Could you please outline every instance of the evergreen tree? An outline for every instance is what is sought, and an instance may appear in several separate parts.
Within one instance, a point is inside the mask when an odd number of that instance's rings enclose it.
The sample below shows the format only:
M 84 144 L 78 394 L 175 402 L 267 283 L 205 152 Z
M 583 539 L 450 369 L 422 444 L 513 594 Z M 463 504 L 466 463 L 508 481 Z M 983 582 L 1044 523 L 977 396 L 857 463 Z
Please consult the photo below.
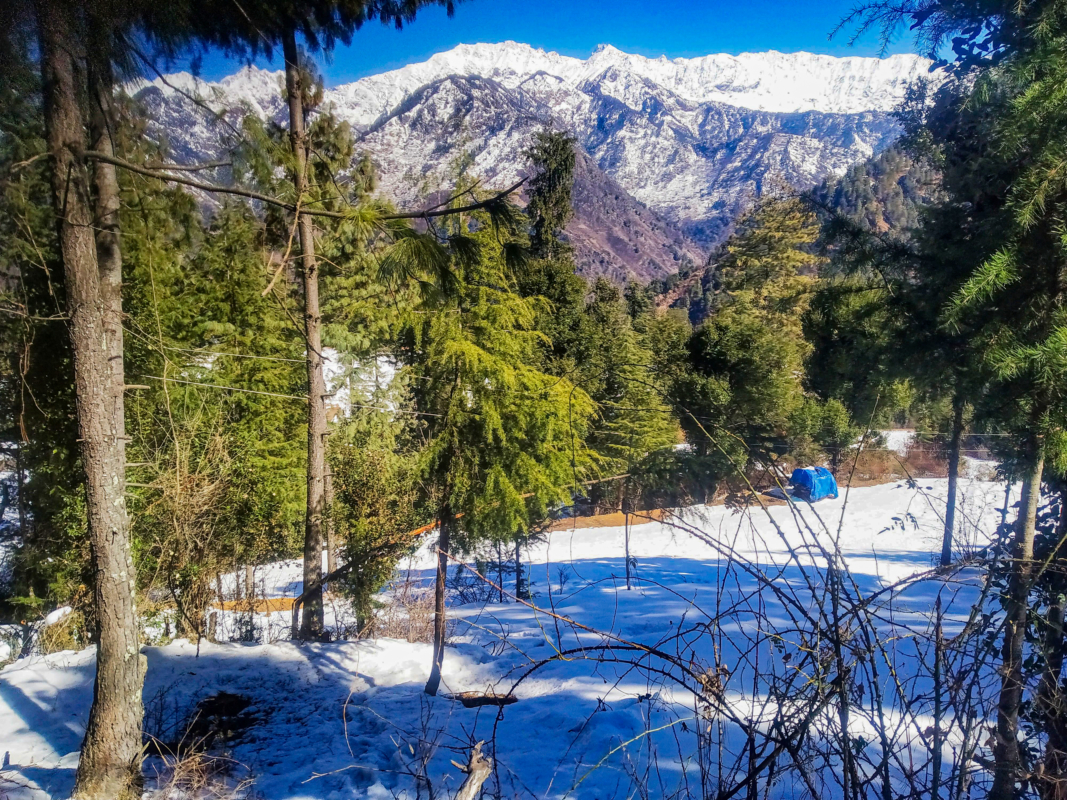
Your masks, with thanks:
M 575 140 L 568 133 L 547 129 L 535 133 L 533 145 L 524 153 L 534 171 L 528 182 L 529 200 L 527 211 L 532 227 L 531 250 L 535 258 L 550 258 L 564 251 L 560 238 L 567 224 L 573 218 L 572 195 L 575 165 Z
M 1063 288 L 1058 265 L 1062 259 L 1063 181 L 1063 103 L 1059 101 L 1067 62 L 1067 16 L 1058 2 L 1012 3 L 932 2 L 916 7 L 876 3 L 860 8 L 853 17 L 863 27 L 878 26 L 886 38 L 907 20 L 932 53 L 950 40 L 958 73 L 967 74 L 960 86 L 946 88 L 930 114 L 922 106 L 917 110 L 923 133 L 942 158 L 949 209 L 963 225 L 952 237 L 962 251 L 967 231 L 980 233 L 968 274 L 942 317 L 951 329 L 966 331 L 994 380 L 983 402 L 988 415 L 1015 434 L 1014 455 L 1024 476 L 1023 497 L 1014 533 L 1013 558 L 1005 600 L 1005 628 L 994 754 L 995 766 L 990 798 L 1007 800 L 1015 795 L 1024 762 L 1018 737 L 1025 685 L 1024 646 L 1029 621 L 1028 596 L 1032 577 L 1036 519 L 1046 458 L 1058 462 L 1062 455 L 1063 405 Z M 1045 761 L 1060 773 L 1041 780 L 1043 791 L 1055 791 L 1062 774 L 1062 757 L 1051 751 Z M 991 253 L 983 245 L 996 242 Z
M 128 202 L 144 219 L 126 225 L 141 234 L 127 259 L 133 268 L 127 280 L 131 331 L 130 364 L 153 388 L 138 394 L 130 404 L 130 427 L 139 480 L 149 488 L 136 490 L 135 540 L 146 585 L 166 589 L 181 612 L 178 627 L 190 635 L 204 635 L 206 604 L 216 595 L 217 574 L 292 555 L 304 495 L 299 488 L 304 465 L 299 446 L 302 343 L 273 300 L 262 295 L 270 277 L 262 227 L 244 206 L 224 206 L 196 244 L 176 249 L 166 247 L 168 228 L 178 216 L 170 208 L 149 198 Z
M 586 313 L 590 320 L 591 345 L 589 357 L 580 370 L 582 384 L 599 408 L 598 417 L 590 433 L 588 445 L 596 454 L 602 472 L 608 475 L 628 472 L 636 467 L 650 454 L 673 445 L 678 441 L 678 429 L 652 378 L 652 356 L 632 326 L 627 307 L 619 289 L 603 277 L 595 283 Z
M 769 464 L 788 450 L 792 422 L 805 401 L 801 378 L 808 347 L 802 335 L 802 318 L 820 259 L 810 252 L 818 234 L 818 223 L 800 200 L 768 198 L 755 207 L 740 223 L 720 251 L 714 269 L 721 287 L 713 298 L 714 314 L 693 333 L 688 345 L 691 373 L 676 381 L 673 394 L 687 438 L 705 455 L 727 458 L 729 468 L 720 463 L 712 470 L 743 470 L 750 454 Z
M 805 361 L 805 386 L 823 400 L 836 400 L 842 404 L 852 419 L 879 425 L 890 421 L 894 413 L 908 404 L 913 394 L 906 379 L 911 375 L 910 367 L 895 357 L 894 343 L 899 341 L 898 327 L 909 328 L 907 321 L 890 307 L 890 295 L 881 279 L 859 276 L 827 277 L 815 291 L 802 319 L 804 336 L 811 349 Z M 900 367 L 905 367 L 907 375 L 902 375 Z
M 940 196 L 940 177 L 935 165 L 900 144 L 894 144 L 868 160 L 850 167 L 842 176 L 830 178 L 810 192 L 810 197 L 820 209 L 840 215 L 867 231 L 904 239 L 921 224 L 922 209 L 938 200 Z
M 32 69 L 26 32 L 15 27 L 0 39 L 4 54 L 0 64 L 0 205 L 0 270 L 3 280 L 0 338 L 4 354 L 0 401 L 4 452 L 16 462 L 21 547 L 16 551 L 11 598 L 4 598 L 21 607 L 20 618 L 35 618 L 58 600 L 65 600 L 92 621 L 92 603 L 84 587 L 91 585 L 85 527 L 84 476 L 78 453 L 71 345 L 65 326 L 65 285 L 49 196 L 49 173 L 39 99 L 39 79 Z
M 52 197 L 70 321 L 81 464 L 86 486 L 86 513 L 92 562 L 96 634 L 99 643 L 94 694 L 76 779 L 75 796 L 82 798 L 123 798 L 139 794 L 142 666 L 136 657 L 138 643 L 126 492 L 121 285 L 122 262 L 118 241 L 115 173 L 97 161 L 90 167 L 84 155 L 90 145 L 111 146 L 108 113 L 112 100 L 110 83 L 111 57 L 111 31 L 101 31 L 101 9 L 91 3 L 90 13 L 59 0 L 43 0 L 35 4 L 47 153 L 51 156 Z M 78 56 L 86 39 L 92 42 L 92 56 L 86 64 Z
M 326 494 L 326 391 L 322 350 L 322 312 L 320 296 L 320 260 L 316 253 L 315 219 L 305 211 L 320 188 L 334 184 L 316 180 L 307 129 L 312 109 L 323 97 L 308 60 L 298 49 L 298 36 L 311 51 L 330 51 L 337 41 L 348 43 L 355 31 L 372 18 L 399 27 L 414 19 L 419 8 L 428 4 L 428 0 L 385 0 L 379 3 L 362 0 L 319 0 L 309 3 L 245 3 L 240 6 L 221 8 L 212 3 L 180 2 L 161 8 L 146 8 L 142 20 L 146 31 L 166 51 L 174 52 L 193 47 L 218 47 L 232 55 L 254 56 L 261 52 L 269 56 L 280 45 L 284 58 L 290 144 L 288 165 L 294 208 L 293 231 L 300 248 L 304 329 L 308 377 L 307 393 L 308 441 L 304 561 L 304 596 L 300 636 L 313 639 L 325 636 L 324 626 L 321 554 L 325 538 Z M 452 0 L 439 3 L 452 12 Z
M 330 444 L 330 460 L 335 496 L 331 509 L 331 521 L 337 526 L 337 538 L 344 543 L 345 562 L 352 567 L 340 580 L 344 591 L 353 601 L 359 635 L 366 635 L 371 629 L 376 593 L 393 576 L 398 559 L 414 545 L 410 532 L 431 519 L 419 495 L 419 453 L 414 443 L 409 416 L 396 417 L 374 409 L 356 409 L 339 427 Z M 384 400 L 380 393 L 374 393 L 376 403 Z
M 528 529 L 532 521 L 544 515 L 551 504 L 567 500 L 566 489 L 579 480 L 588 461 L 582 444 L 593 407 L 586 393 L 566 380 L 545 374 L 536 367 L 542 334 L 536 330 L 535 304 L 512 291 L 502 248 L 489 228 L 469 235 L 478 245 L 477 258 L 453 266 L 462 285 L 456 303 L 424 317 L 414 330 L 412 361 L 416 407 L 423 416 L 427 444 L 422 458 L 426 483 L 431 489 L 440 528 L 435 598 L 434 658 L 426 693 L 435 695 L 440 684 L 445 632 L 445 578 L 453 541 L 502 541 Z

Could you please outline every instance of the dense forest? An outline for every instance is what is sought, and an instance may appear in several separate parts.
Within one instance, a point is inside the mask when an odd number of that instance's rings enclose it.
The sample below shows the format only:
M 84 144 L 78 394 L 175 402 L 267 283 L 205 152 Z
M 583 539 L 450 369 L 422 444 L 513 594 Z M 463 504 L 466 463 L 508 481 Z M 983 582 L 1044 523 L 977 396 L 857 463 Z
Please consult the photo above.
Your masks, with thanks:
M 521 183 L 490 191 L 473 172 L 470 154 L 456 153 L 450 185 L 432 187 L 420 208 L 398 208 L 377 190 L 374 161 L 356 148 L 352 129 L 323 104 L 318 62 L 370 20 L 403 27 L 423 3 L 309 2 L 171 5 L 40 0 L 5 5 L 0 53 L 0 440 L 6 577 L 0 604 L 13 655 L 96 647 L 96 682 L 73 795 L 82 799 L 136 797 L 142 791 L 144 643 L 216 640 L 219 604 L 255 601 L 257 569 L 302 558 L 290 636 L 301 643 L 383 637 L 383 590 L 432 534 L 435 551 L 425 694 L 438 695 L 449 651 L 449 609 L 465 559 L 502 602 L 535 600 L 521 553 L 561 518 L 621 511 L 626 524 L 625 587 L 631 587 L 630 516 L 714 502 L 750 514 L 799 467 L 824 464 L 841 484 L 948 477 L 935 577 L 949 585 L 981 573 L 984 592 L 955 638 L 943 638 L 939 593 L 936 631 L 918 643 L 921 678 L 885 700 L 883 668 L 895 675 L 872 597 L 851 582 L 836 545 L 822 545 L 813 579 L 791 545 L 789 553 L 817 604 L 786 596 L 772 578 L 759 585 L 795 618 L 768 636 L 782 654 L 796 632 L 795 679 L 754 672 L 780 704 L 772 725 L 729 715 L 723 664 L 698 665 L 691 645 L 634 643 L 604 634 L 596 659 L 621 658 L 694 687 L 698 753 L 719 752 L 717 785 L 706 767 L 686 796 L 768 795 L 788 769 L 810 797 L 832 775 L 840 797 L 969 795 L 1060 797 L 1066 774 L 1062 544 L 1067 536 L 1067 283 L 1064 270 L 1067 13 L 1059 2 L 867 5 L 844 25 L 890 35 L 907 24 L 932 55 L 951 53 L 942 84 L 914 86 L 898 112 L 900 142 L 808 192 L 768 187 L 704 264 L 652 284 L 580 278 L 566 236 L 579 153 L 569 132 L 546 127 L 528 141 Z M 248 117 L 227 135 L 230 157 L 214 164 L 176 163 L 165 142 L 145 136 L 145 113 L 124 89 L 132 78 L 212 46 L 238 58 L 282 54 L 288 125 Z M 1018 506 L 981 547 L 961 542 L 957 490 L 965 451 L 996 462 L 999 481 L 1022 483 Z M 552 610 L 554 659 L 590 658 L 587 641 L 567 651 L 558 624 L 579 624 Z M 914 454 L 894 454 L 880 431 L 905 426 L 919 431 Z M 853 732 L 849 719 L 877 700 L 877 744 Z M 917 728 L 902 751 L 882 712 L 892 705 Z M 738 779 L 722 773 L 726 725 L 739 732 Z M 353 626 L 328 625 L 329 597 L 344 597 L 355 611 Z M 486 782 L 479 742 L 465 770 Z M 822 740 L 818 766 L 800 752 Z M 69 609 L 61 625 L 43 626 L 55 609 Z M 257 639 L 250 611 L 239 639 Z M 920 750 L 923 767 L 903 763 Z

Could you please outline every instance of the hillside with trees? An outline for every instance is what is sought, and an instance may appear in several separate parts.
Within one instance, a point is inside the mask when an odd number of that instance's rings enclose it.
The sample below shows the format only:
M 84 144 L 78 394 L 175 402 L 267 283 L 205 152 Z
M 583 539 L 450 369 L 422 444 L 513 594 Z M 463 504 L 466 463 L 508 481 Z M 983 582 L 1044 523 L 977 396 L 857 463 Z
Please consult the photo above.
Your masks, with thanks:
M 907 24 L 928 56 L 953 54 L 936 81 L 913 81 L 893 113 L 899 142 L 808 191 L 767 181 L 701 266 L 682 234 L 597 171 L 574 133 L 547 120 L 511 129 L 521 168 L 506 186 L 488 189 L 469 148 L 426 162 L 419 198 L 390 196 L 358 126 L 328 101 L 321 69 L 371 21 L 402 29 L 435 5 L 458 15 L 450 2 L 111 3 L 40 0 L 4 7 L 0 35 L 0 662 L 1 796 L 90 800 L 288 797 L 767 797 L 1059 799 L 1067 777 L 1063 549 L 1067 536 L 1067 282 L 1065 278 L 1067 12 L 1052 1 L 1023 6 L 965 2 L 862 6 L 842 25 L 890 39 Z M 159 122 L 135 87 L 171 60 L 215 53 L 240 60 L 277 57 L 285 71 L 265 114 L 215 115 L 227 144 L 203 163 L 151 132 Z M 762 110 L 787 128 L 826 114 L 847 127 L 861 111 Z M 402 158 L 440 146 L 435 122 Z M 617 255 L 588 271 L 591 240 Z

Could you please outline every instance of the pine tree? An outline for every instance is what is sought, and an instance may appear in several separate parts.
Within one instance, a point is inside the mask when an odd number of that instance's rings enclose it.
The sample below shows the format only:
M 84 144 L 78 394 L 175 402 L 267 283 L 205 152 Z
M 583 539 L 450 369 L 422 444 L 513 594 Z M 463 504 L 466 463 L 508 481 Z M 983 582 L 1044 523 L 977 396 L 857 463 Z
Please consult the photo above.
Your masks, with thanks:
M 416 406 L 424 420 L 427 445 L 422 457 L 424 474 L 435 499 L 440 530 L 435 596 L 435 631 L 433 665 L 425 691 L 434 696 L 440 684 L 445 632 L 445 578 L 454 541 L 506 540 L 525 530 L 554 503 L 566 500 L 566 489 L 579 480 L 588 461 L 582 444 L 593 406 L 586 394 L 566 380 L 545 374 L 536 367 L 542 334 L 536 330 L 536 305 L 513 291 L 505 264 L 504 250 L 488 228 L 468 236 L 477 245 L 476 258 L 453 266 L 462 285 L 456 303 L 424 317 L 414 331 L 412 365 L 414 369 Z
M 1005 605 L 1005 628 L 991 798 L 1005 800 L 1015 795 L 1024 762 L 1017 736 L 1025 686 L 1023 651 L 1029 621 L 1028 596 L 1032 576 L 1036 518 L 1046 457 L 1060 460 L 1064 412 L 1062 286 L 1060 271 L 1064 201 L 1061 181 L 1063 104 L 1059 99 L 1067 69 L 1067 18 L 1058 2 L 1040 2 L 1020 5 L 978 2 L 936 2 L 915 8 L 876 3 L 860 8 L 852 18 L 863 27 L 879 27 L 886 38 L 904 21 L 912 23 L 922 43 L 933 53 L 950 40 L 958 73 L 973 72 L 959 88 L 950 87 L 930 114 L 921 106 L 916 115 L 943 159 L 946 191 L 965 227 L 952 237 L 962 248 L 966 231 L 980 232 L 969 276 L 963 281 L 943 317 L 949 327 L 969 332 L 994 380 L 983 402 L 990 417 L 1015 434 L 1015 459 L 1023 465 L 1024 489 L 1015 531 L 1013 559 Z M 981 246 L 991 239 L 996 243 L 993 253 Z M 1041 780 L 1054 787 L 1060 776 Z
M 22 618 L 35 618 L 42 603 L 65 600 L 91 621 L 91 601 L 78 587 L 92 585 L 85 534 L 84 477 L 78 452 L 71 344 L 65 325 L 65 287 L 49 193 L 49 172 L 39 102 L 39 79 L 29 58 L 30 45 L 28 32 L 13 26 L 0 41 L 0 174 L 4 175 L 0 197 L 0 271 L 4 278 L 0 338 L 4 353 L 0 418 L 5 452 L 14 456 L 19 473 L 18 492 L 22 546 L 17 551 L 10 602 L 22 607 Z
M 565 226 L 573 215 L 571 195 L 575 166 L 574 141 L 569 135 L 554 131 L 540 131 L 526 154 L 533 174 L 529 182 L 530 199 L 526 211 L 531 223 L 531 257 L 517 271 L 517 288 L 522 296 L 549 301 L 537 316 L 537 328 L 548 337 L 541 347 L 544 370 L 578 384 L 597 404 L 599 412 L 588 442 L 596 457 L 600 473 L 605 476 L 623 473 L 637 467 L 649 454 L 677 442 L 677 428 L 652 375 L 652 356 L 634 325 L 645 327 L 652 316 L 650 298 L 635 284 L 628 287 L 626 299 L 608 280 L 601 278 L 591 288 L 576 274 L 572 251 L 563 239 Z M 624 491 L 635 494 L 638 490 L 628 484 Z
M 331 512 L 338 540 L 344 543 L 345 560 L 352 568 L 339 580 L 343 592 L 352 599 L 359 636 L 371 633 L 376 592 L 394 575 L 398 559 L 413 546 L 411 532 L 430 520 L 419 494 L 419 451 L 415 446 L 410 414 L 394 416 L 374 409 L 356 409 L 338 428 L 330 443 L 330 461 L 335 497 Z M 375 394 L 374 403 L 387 402 L 380 394 Z M 396 387 L 391 387 L 390 395 L 397 396 Z
M 137 395 L 130 408 L 130 427 L 139 480 L 150 488 L 137 491 L 135 535 L 147 584 L 159 581 L 183 611 L 179 626 L 192 635 L 203 636 L 206 601 L 214 598 L 217 574 L 292 554 L 296 527 L 304 499 L 299 487 L 304 465 L 299 446 L 302 343 L 273 298 L 262 294 L 271 277 L 262 226 L 243 205 L 225 205 L 196 242 L 176 249 L 167 247 L 168 227 L 177 216 L 171 206 L 150 200 L 128 202 L 144 220 L 127 226 L 139 234 L 128 258 L 134 268 L 127 280 L 132 338 L 130 364 L 153 388 Z
M 304 599 L 300 636 L 313 639 L 325 636 L 322 597 L 322 554 L 326 508 L 326 391 L 322 352 L 322 313 L 320 297 L 320 262 L 315 253 L 316 239 L 314 217 L 302 211 L 315 195 L 315 177 L 306 129 L 313 106 L 322 98 L 307 59 L 298 51 L 298 36 L 311 51 L 330 51 L 337 41 L 348 43 L 355 31 L 372 18 L 399 27 L 413 20 L 419 8 L 430 3 L 425 0 L 370 2 L 363 0 L 319 0 L 294 4 L 255 2 L 221 8 L 214 3 L 182 2 L 144 10 L 143 23 L 150 36 L 166 51 L 215 46 L 233 55 L 270 54 L 280 46 L 284 57 L 290 145 L 289 170 L 297 212 L 292 226 L 299 242 L 303 288 L 303 318 L 308 377 L 308 423 L 307 500 L 304 555 Z M 439 3 L 452 12 L 451 0 Z
M 802 318 L 820 259 L 810 251 L 819 232 L 817 221 L 798 199 L 766 198 L 744 217 L 717 256 L 714 267 L 720 287 L 714 298 L 715 313 L 693 333 L 688 345 L 691 373 L 676 381 L 673 394 L 687 438 L 706 455 L 725 458 L 729 465 L 713 467 L 722 474 L 743 469 L 750 454 L 769 464 L 786 452 L 792 419 L 805 400 L 800 378 L 808 348 L 802 334 Z
M 606 475 L 625 473 L 636 467 L 650 454 L 673 445 L 678 441 L 678 429 L 652 377 L 652 356 L 632 326 L 627 307 L 619 289 L 604 278 L 596 280 L 585 313 L 589 319 L 590 345 L 588 358 L 582 366 L 580 381 L 600 410 L 589 436 L 588 444 L 596 454 L 602 473 Z
M 561 241 L 561 237 L 566 225 L 573 217 L 572 194 L 576 158 L 575 153 L 576 140 L 565 132 L 546 129 L 535 133 L 533 145 L 524 153 L 534 172 L 528 182 L 529 201 L 526 211 L 532 225 L 531 250 L 533 257 L 544 259 L 563 254 L 566 250 Z
M 98 92 L 80 80 L 87 72 L 97 79 L 99 72 L 77 62 L 75 42 L 86 40 L 86 19 L 73 7 L 57 0 L 43 0 L 36 5 L 46 138 L 52 166 L 52 192 L 69 313 L 74 362 L 80 449 L 87 490 L 86 508 L 94 569 L 94 593 L 98 641 L 97 680 L 76 781 L 75 796 L 86 798 L 120 798 L 138 794 L 139 777 L 142 667 L 139 658 L 128 657 L 139 649 L 134 597 L 134 585 L 125 494 L 125 434 L 121 407 L 125 388 L 122 373 L 120 273 L 121 264 L 107 248 L 114 243 L 114 211 L 95 178 L 111 181 L 90 169 L 83 155 L 100 126 L 84 117 L 85 100 Z M 95 230 L 102 231 L 99 253 Z M 98 207 L 93 204 L 94 182 L 97 190 Z

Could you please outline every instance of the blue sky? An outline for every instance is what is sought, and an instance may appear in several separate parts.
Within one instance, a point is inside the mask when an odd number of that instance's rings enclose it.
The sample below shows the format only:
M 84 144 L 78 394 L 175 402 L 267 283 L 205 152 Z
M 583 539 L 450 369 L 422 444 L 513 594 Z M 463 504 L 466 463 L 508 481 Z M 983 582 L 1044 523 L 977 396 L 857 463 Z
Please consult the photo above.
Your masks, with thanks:
M 416 21 L 399 32 L 374 21 L 356 34 L 351 46 L 338 49 L 322 67 L 328 87 L 419 61 L 461 43 L 518 41 L 584 59 L 597 44 L 609 43 L 625 51 L 651 56 L 688 57 L 717 53 L 736 53 L 774 49 L 789 53 L 800 50 L 835 55 L 879 55 L 879 42 L 871 35 L 850 48 L 846 31 L 829 40 L 828 35 L 853 6 L 855 0 L 758 0 L 694 2 L 679 0 L 619 0 L 609 3 L 586 0 L 469 0 L 459 3 L 451 20 L 437 6 L 422 11 Z M 211 81 L 234 72 L 241 64 L 213 54 L 204 59 L 199 73 Z M 911 40 L 903 36 L 888 52 L 911 52 Z

